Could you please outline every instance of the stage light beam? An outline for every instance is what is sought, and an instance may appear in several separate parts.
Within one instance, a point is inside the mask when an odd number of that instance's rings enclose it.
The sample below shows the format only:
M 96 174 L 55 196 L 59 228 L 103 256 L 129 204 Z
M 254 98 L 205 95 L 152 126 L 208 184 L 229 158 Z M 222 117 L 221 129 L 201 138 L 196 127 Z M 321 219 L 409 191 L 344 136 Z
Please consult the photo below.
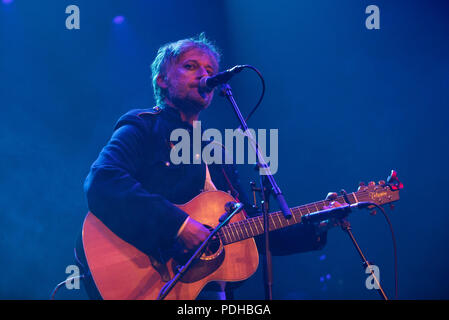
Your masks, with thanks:
M 114 16 L 113 23 L 117 25 L 118 25 L 122 24 L 125 20 L 125 17 L 120 15 L 115 17 Z

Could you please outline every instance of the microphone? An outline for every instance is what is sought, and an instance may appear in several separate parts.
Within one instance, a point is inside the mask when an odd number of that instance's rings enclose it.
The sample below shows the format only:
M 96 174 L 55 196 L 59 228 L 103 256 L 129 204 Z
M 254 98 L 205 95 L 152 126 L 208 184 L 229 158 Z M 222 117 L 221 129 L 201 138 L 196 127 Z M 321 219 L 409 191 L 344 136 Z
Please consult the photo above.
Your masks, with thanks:
M 200 79 L 199 86 L 199 91 L 202 92 L 210 92 L 217 86 L 221 84 L 223 84 L 229 81 L 234 75 L 234 74 L 238 73 L 246 67 L 245 65 L 237 65 L 232 68 L 216 74 L 212 76 L 206 76 Z
M 370 202 L 358 202 L 350 205 L 346 204 L 341 206 L 322 210 L 305 215 L 301 217 L 301 221 L 306 223 L 319 222 L 332 218 L 336 218 L 338 219 L 343 218 L 348 215 L 352 208 L 356 208 L 363 209 L 373 204 Z

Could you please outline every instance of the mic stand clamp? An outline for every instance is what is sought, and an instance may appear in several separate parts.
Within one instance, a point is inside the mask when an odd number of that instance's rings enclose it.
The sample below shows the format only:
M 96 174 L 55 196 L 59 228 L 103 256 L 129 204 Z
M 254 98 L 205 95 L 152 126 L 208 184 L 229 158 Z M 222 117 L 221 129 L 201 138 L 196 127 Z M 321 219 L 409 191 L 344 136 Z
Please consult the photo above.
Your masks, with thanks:
M 257 191 L 260 195 L 261 189 L 257 187 L 256 188 L 256 183 L 252 181 L 250 183 L 251 190 L 253 195 L 253 199 L 254 205 L 253 203 L 252 207 L 255 211 L 259 211 L 259 207 L 257 203 L 256 194 Z
M 227 213 L 226 217 L 221 222 L 209 235 L 206 240 L 202 243 L 191 257 L 186 263 L 186 264 L 178 268 L 178 273 L 168 282 L 164 285 L 160 291 L 156 300 L 163 300 L 169 293 L 173 288 L 179 281 L 184 274 L 188 271 L 194 261 L 201 256 L 201 255 L 206 248 L 211 239 L 215 236 L 220 229 L 227 224 L 228 224 L 232 217 L 243 209 L 243 204 L 239 203 L 236 203 L 232 206 L 228 206 L 229 202 L 226 206 Z

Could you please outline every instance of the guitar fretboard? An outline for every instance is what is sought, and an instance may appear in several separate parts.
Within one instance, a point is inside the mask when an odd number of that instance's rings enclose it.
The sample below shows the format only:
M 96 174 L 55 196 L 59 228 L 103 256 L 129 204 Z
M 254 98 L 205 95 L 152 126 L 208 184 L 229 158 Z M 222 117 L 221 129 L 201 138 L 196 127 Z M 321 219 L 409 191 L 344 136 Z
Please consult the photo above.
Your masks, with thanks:
M 258 216 L 229 224 L 223 227 L 218 233 L 219 236 L 223 244 L 225 245 L 240 241 L 262 234 L 264 231 L 264 221 L 263 216 Z M 272 231 L 283 228 L 300 223 L 302 216 L 319 211 L 323 210 L 324 207 L 330 205 L 330 201 L 326 200 L 320 201 L 298 207 L 290 208 L 293 216 L 287 220 L 281 211 L 270 213 L 268 216 L 269 230 Z M 368 201 L 368 196 L 366 192 L 355 192 L 347 195 L 348 199 L 351 204 L 361 201 Z M 340 196 L 335 200 L 341 203 L 346 202 L 342 196 Z

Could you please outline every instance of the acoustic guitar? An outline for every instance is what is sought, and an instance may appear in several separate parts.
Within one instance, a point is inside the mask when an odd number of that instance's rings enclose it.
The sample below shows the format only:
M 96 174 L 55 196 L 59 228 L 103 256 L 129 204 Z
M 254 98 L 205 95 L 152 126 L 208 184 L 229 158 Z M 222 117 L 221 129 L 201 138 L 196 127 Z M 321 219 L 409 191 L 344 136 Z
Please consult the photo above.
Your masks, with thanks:
M 102 223 L 93 213 L 89 212 L 84 221 L 82 233 L 82 240 L 87 261 L 95 284 L 103 299 L 113 300 L 142 299 L 155 300 L 163 286 L 177 273 L 177 268 L 187 260 L 185 253 L 174 255 L 165 261 L 160 261 L 143 253 L 117 236 Z M 253 237 L 264 233 L 263 216 L 247 218 L 243 211 L 233 217 L 228 224 L 219 231 L 215 240 L 210 243 L 207 249 L 175 286 L 165 299 L 174 300 L 194 300 L 207 283 L 213 281 L 222 281 L 231 282 L 245 280 L 257 271 L 259 259 L 257 248 Z M 208 191 L 200 194 L 188 202 L 177 206 L 196 220 L 211 228 L 217 227 L 220 218 L 223 214 L 225 204 L 236 199 L 227 193 L 220 191 Z M 396 172 L 393 171 L 386 182 L 382 181 L 359 186 L 358 191 L 338 197 L 337 201 L 350 204 L 367 201 L 382 205 L 399 200 L 399 189 L 403 188 L 397 177 Z M 319 211 L 330 205 L 330 201 L 324 200 L 292 208 L 292 218 L 286 220 L 282 212 L 269 213 L 269 230 L 273 231 L 300 223 L 302 216 Z

